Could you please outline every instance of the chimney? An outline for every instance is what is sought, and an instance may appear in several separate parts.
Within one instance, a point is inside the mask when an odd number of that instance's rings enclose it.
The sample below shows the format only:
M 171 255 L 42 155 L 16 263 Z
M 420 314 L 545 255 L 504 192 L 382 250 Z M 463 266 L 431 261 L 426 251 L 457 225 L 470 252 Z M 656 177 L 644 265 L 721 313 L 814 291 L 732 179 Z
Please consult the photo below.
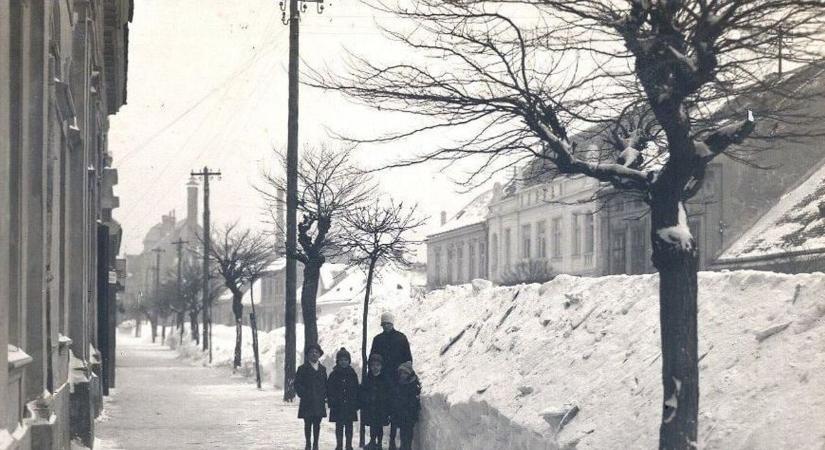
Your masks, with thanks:
M 442 210 L 440 214 L 440 224 L 444 226 L 447 220 L 447 215 L 446 211 Z
M 281 249 L 284 247 L 286 227 L 285 222 L 285 191 L 279 187 L 276 192 L 276 215 L 275 219 L 276 227 L 276 248 Z
M 190 177 L 190 179 L 186 185 L 187 189 L 187 211 L 186 222 L 192 225 L 197 224 L 198 204 L 198 183 L 194 177 Z

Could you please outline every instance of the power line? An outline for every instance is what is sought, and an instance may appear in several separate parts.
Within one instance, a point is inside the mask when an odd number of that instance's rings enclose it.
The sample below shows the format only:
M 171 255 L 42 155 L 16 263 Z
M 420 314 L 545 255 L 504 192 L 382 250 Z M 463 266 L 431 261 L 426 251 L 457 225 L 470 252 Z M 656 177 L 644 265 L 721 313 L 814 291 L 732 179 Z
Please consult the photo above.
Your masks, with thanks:
M 278 43 L 278 39 L 274 39 L 263 46 L 248 59 L 240 65 L 241 67 L 201 97 L 193 104 L 134 148 L 128 151 L 123 155 L 118 158 L 119 165 L 122 167 L 124 163 L 144 149 L 167 130 L 171 128 L 190 113 L 193 111 L 210 97 L 236 79 L 252 66 L 253 62 L 261 56 L 261 54 L 271 46 Z

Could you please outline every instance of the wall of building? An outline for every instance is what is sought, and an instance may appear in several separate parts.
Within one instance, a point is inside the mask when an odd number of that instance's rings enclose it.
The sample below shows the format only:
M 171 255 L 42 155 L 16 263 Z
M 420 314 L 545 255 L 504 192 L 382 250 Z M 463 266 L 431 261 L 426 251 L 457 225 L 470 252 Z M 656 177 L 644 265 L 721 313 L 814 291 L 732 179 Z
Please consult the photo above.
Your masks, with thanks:
M 0 174 L 5 182 L 0 199 L 4 215 L 0 228 L 4 241 L 0 253 L 0 362 L 0 448 L 68 448 L 71 436 L 90 444 L 93 438 L 93 416 L 99 412 L 102 376 L 101 355 L 114 353 L 108 335 L 112 299 L 108 282 L 119 244 L 119 228 L 110 213 L 118 204 L 110 189 L 117 177 L 110 171 L 106 137 L 109 116 L 123 103 L 125 91 L 109 97 L 106 82 L 115 82 L 125 90 L 125 70 L 105 70 L 104 52 L 116 45 L 121 50 L 110 52 L 111 61 L 125 63 L 125 42 L 131 3 L 123 0 L 97 1 L 19 0 L 0 5 L 0 50 L 4 56 L 0 61 Z M 117 13 L 115 20 L 107 20 L 106 9 Z
M 533 261 L 546 261 L 551 272 L 581 275 L 599 274 L 598 264 L 600 248 L 599 202 L 593 200 L 598 183 L 584 177 L 561 177 L 546 183 L 541 183 L 519 188 L 509 193 L 502 191 L 494 195 L 487 223 L 489 248 L 489 271 L 491 281 L 502 282 L 518 264 Z
M 486 224 L 478 223 L 447 232 L 427 237 L 427 283 L 430 290 L 450 284 L 460 284 L 469 282 L 475 278 L 486 278 L 488 265 L 487 261 L 488 247 Z

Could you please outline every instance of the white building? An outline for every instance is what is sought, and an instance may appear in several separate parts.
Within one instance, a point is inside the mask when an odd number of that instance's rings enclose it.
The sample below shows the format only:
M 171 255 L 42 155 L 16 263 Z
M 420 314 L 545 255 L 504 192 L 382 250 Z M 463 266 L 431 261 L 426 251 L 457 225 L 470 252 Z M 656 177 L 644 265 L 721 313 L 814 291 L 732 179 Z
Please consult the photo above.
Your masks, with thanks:
M 534 261 L 547 262 L 550 272 L 583 275 L 595 275 L 600 270 L 597 266 L 600 234 L 597 208 L 598 204 L 593 198 L 599 187 L 598 181 L 582 176 L 569 177 L 559 177 L 548 182 L 530 183 L 511 183 L 505 188 L 498 184 L 494 188 L 486 224 L 489 244 L 489 279 L 495 282 L 505 281 L 518 264 Z

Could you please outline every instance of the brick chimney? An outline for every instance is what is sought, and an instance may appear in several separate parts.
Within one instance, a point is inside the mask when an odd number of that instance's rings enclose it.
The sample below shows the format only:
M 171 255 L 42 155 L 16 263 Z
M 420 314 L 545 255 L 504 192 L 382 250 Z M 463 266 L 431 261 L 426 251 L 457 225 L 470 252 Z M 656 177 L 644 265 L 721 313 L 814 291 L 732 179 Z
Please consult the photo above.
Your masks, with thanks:
M 187 210 L 186 223 L 193 225 L 197 224 L 198 206 L 198 183 L 194 177 L 190 177 L 190 179 L 186 185 L 187 189 Z
M 446 211 L 442 210 L 440 214 L 440 223 L 441 225 L 445 225 L 447 220 L 447 215 Z

